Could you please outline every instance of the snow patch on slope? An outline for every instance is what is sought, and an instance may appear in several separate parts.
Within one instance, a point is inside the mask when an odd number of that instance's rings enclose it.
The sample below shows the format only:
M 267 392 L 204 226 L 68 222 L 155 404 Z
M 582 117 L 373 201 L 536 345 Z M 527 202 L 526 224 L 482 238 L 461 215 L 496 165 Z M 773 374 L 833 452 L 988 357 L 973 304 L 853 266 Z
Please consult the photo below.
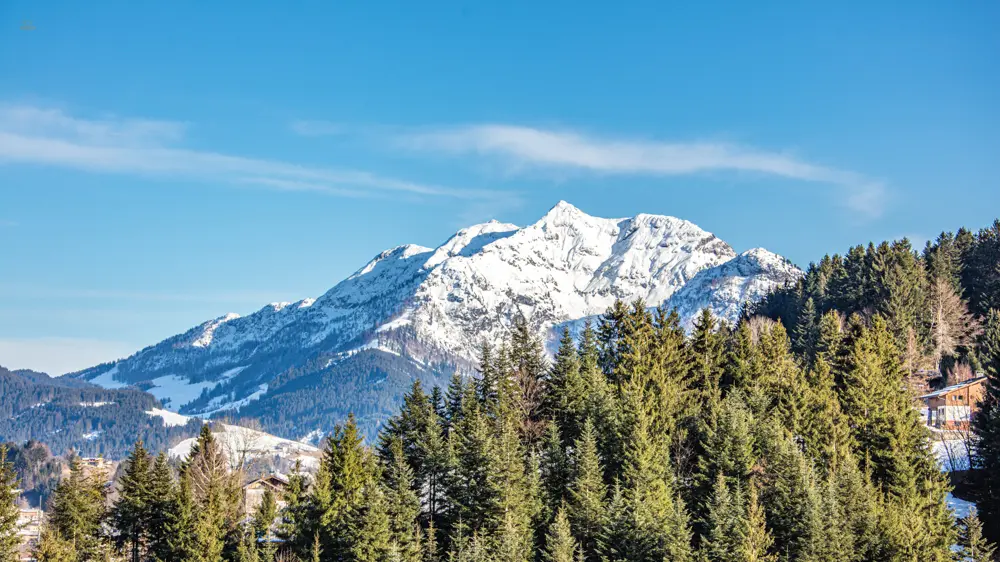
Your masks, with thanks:
M 186 426 L 189 421 L 196 418 L 185 416 L 168 410 L 157 408 L 155 408 L 145 412 L 149 417 L 158 417 L 162 419 L 164 426 L 169 427 Z
M 248 457 L 257 458 L 279 456 L 290 461 L 301 460 L 304 467 L 314 469 L 318 467 L 320 450 L 312 445 L 275 436 L 258 430 L 226 424 L 213 424 L 212 433 L 230 458 L 246 453 Z M 189 438 L 180 442 L 168 451 L 168 455 L 173 458 L 186 458 L 198 438 Z

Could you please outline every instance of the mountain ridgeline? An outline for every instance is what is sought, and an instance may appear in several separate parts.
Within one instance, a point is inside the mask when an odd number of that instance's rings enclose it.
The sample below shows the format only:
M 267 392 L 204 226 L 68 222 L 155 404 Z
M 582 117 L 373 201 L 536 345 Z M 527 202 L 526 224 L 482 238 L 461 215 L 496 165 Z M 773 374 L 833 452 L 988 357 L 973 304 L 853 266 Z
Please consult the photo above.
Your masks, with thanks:
M 727 243 L 689 222 L 668 216 L 640 215 L 622 220 L 593 217 L 562 201 L 537 222 L 526 227 L 492 221 L 461 230 L 436 249 L 409 244 L 385 251 L 320 297 L 291 303 L 273 303 L 245 317 L 229 313 L 115 362 L 87 369 L 72 376 L 110 388 L 135 386 L 153 394 L 174 411 L 197 416 L 239 415 L 259 417 L 267 430 L 292 438 L 328 432 L 352 410 L 362 431 L 372 438 L 378 426 L 396 411 L 405 390 L 416 378 L 430 384 L 444 384 L 453 372 L 473 373 L 480 343 L 501 339 L 519 317 L 551 344 L 562 325 L 604 313 L 616 300 L 637 300 L 680 310 L 682 325 L 689 328 L 699 309 L 708 307 L 718 316 L 735 322 L 744 305 L 798 279 L 802 273 L 787 260 L 760 248 L 737 254 Z

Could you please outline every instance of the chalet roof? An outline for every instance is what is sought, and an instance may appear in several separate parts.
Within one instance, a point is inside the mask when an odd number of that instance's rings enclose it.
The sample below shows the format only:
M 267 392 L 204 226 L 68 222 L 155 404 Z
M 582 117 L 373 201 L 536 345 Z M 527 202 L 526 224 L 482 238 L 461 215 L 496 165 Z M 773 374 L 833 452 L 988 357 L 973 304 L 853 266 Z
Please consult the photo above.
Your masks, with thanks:
M 980 376 L 957 384 L 946 387 L 931 393 L 920 396 L 921 399 L 931 398 L 945 395 L 953 392 L 979 383 L 985 381 L 986 377 L 984 376 Z
M 263 476 L 245 484 L 244 487 L 245 488 L 259 482 L 266 482 L 273 485 L 276 483 L 280 485 L 286 485 L 290 482 L 287 477 L 281 474 L 277 473 L 267 475 Z

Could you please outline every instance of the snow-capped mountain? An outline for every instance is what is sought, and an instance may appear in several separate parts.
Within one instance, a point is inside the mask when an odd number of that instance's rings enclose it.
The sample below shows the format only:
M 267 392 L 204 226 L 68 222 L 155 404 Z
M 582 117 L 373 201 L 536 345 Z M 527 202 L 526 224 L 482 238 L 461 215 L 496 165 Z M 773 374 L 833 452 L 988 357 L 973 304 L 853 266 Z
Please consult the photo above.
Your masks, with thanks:
M 397 392 L 407 377 L 435 378 L 472 367 L 481 341 L 499 339 L 517 314 L 522 314 L 542 334 L 554 325 L 602 313 L 617 299 L 643 299 L 651 305 L 666 303 L 677 307 L 687 321 L 704 306 L 732 320 L 743 303 L 802 273 L 784 259 L 759 248 L 738 256 L 728 244 L 692 223 L 673 217 L 641 214 L 629 219 L 609 219 L 590 216 L 562 201 L 534 224 L 524 227 L 492 221 L 461 230 L 435 249 L 410 244 L 386 250 L 320 297 L 292 303 L 273 303 L 246 317 L 229 314 L 207 322 L 117 362 L 85 370 L 76 375 L 105 386 L 138 385 L 164 401 L 171 410 L 204 415 L 243 407 L 272 420 L 278 431 L 295 438 L 318 428 L 279 413 L 258 411 L 284 401 L 284 409 L 310 399 L 293 393 L 321 384 L 345 384 L 345 376 L 333 377 L 331 373 L 349 368 L 354 383 L 344 393 L 369 392 L 369 401 L 386 402 L 379 392 Z M 376 421 L 386 416 L 385 408 L 359 409 Z M 349 405 L 354 396 L 336 397 L 337 407 Z M 374 388 L 389 379 L 393 391 Z

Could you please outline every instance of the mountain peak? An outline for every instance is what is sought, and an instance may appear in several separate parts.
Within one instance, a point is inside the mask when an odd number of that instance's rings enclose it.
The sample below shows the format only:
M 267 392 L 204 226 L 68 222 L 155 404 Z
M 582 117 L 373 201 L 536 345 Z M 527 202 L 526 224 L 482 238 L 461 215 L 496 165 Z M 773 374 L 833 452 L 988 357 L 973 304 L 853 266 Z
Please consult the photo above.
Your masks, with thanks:
M 580 209 L 564 200 L 561 200 L 551 208 L 542 218 L 543 221 L 552 218 L 568 218 L 578 216 L 589 216 Z
M 632 218 L 603 218 L 590 215 L 562 200 L 535 223 L 526 227 L 493 221 L 462 228 L 435 249 L 409 244 L 386 250 L 317 299 L 290 303 L 275 303 L 245 317 L 227 316 L 208 322 L 111 365 L 95 367 L 79 374 L 82 378 L 129 384 L 150 383 L 152 392 L 188 414 L 207 415 L 229 409 L 278 407 L 279 386 L 291 380 L 275 373 L 312 374 L 324 385 L 351 385 L 342 388 L 357 407 L 362 393 L 381 404 L 396 403 L 382 395 L 409 386 L 402 379 L 429 376 L 428 383 L 445 382 L 439 376 L 473 369 L 481 342 L 502 339 L 517 315 L 523 315 L 538 335 L 547 335 L 552 326 L 604 313 L 617 299 L 678 306 L 685 321 L 706 306 L 732 321 L 744 304 L 801 272 L 779 257 L 755 248 L 739 258 L 729 245 L 691 222 L 668 216 L 639 214 Z M 332 427 L 331 414 L 316 413 L 317 418 L 291 421 L 286 434 Z M 361 388 L 347 370 L 363 368 L 374 386 L 376 373 L 394 373 L 391 384 Z M 393 366 L 372 367 L 372 356 L 392 357 Z

